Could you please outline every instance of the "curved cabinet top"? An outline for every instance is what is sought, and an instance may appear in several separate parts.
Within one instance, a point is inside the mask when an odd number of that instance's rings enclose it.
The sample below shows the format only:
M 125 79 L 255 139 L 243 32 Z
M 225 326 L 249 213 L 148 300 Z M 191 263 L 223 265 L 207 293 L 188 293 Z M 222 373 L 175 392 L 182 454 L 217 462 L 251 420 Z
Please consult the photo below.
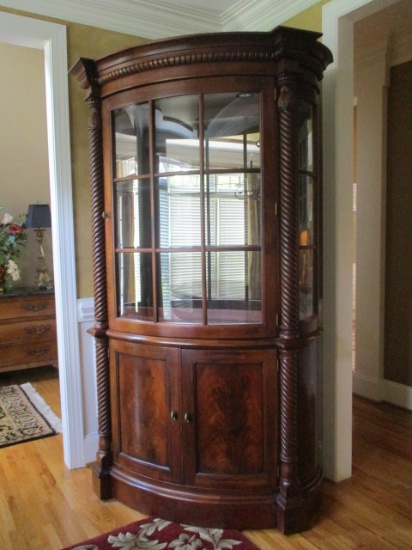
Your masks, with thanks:
M 244 32 L 200 34 L 155 41 L 120 51 L 97 60 L 80 58 L 69 72 L 77 78 L 82 88 L 87 90 L 87 95 L 97 95 L 103 98 L 115 93 L 154 82 L 179 79 L 195 76 L 201 72 L 202 76 L 222 74 L 222 63 L 226 74 L 249 74 L 278 75 L 285 72 L 299 73 L 302 81 L 317 88 L 317 82 L 322 79 L 323 72 L 332 61 L 332 56 L 328 48 L 319 42 L 320 33 L 279 26 L 270 32 Z

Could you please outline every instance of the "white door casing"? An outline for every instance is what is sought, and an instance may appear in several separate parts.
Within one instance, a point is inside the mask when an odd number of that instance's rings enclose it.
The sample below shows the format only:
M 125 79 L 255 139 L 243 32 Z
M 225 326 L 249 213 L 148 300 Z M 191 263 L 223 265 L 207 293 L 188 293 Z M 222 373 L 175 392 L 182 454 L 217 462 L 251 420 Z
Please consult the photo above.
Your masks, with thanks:
M 70 148 L 66 27 L 65 26 L 3 12 L 0 12 L 0 41 L 12 44 L 44 50 L 49 168 L 52 227 L 53 265 L 55 288 L 60 390 L 62 414 L 64 463 L 70 469 L 84 466 L 84 437 L 78 327 L 77 318 L 75 258 Z

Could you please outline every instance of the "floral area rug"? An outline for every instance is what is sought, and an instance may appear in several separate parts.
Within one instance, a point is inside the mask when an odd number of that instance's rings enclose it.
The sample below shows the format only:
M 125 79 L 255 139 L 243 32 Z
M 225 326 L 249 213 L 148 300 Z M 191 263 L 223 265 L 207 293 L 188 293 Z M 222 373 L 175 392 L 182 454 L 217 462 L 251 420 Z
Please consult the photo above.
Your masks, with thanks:
M 66 548 L 63 550 L 109 550 L 113 549 L 134 550 L 144 549 L 157 550 L 215 550 L 258 550 L 256 546 L 252 543 L 237 530 L 209 529 L 174 523 L 157 518 L 146 518 L 111 532 Z
M 62 431 L 60 420 L 33 387 L 29 382 L 25 384 L 0 387 L 0 447 L 5 447 L 49 436 L 55 435 Z

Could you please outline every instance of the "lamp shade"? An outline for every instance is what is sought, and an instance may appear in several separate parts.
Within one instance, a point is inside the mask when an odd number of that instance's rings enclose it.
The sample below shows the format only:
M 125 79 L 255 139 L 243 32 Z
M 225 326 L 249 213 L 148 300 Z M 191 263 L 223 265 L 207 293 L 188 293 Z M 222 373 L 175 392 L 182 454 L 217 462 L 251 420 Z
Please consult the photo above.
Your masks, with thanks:
M 33 204 L 29 206 L 27 217 L 25 224 L 26 228 L 47 228 L 51 227 L 51 220 L 50 209 L 48 204 Z

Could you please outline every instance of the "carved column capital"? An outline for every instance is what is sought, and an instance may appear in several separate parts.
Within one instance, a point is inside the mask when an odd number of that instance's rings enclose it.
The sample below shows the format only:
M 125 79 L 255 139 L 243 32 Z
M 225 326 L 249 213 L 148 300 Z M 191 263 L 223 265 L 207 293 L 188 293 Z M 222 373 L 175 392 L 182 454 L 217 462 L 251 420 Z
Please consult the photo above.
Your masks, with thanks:
M 284 73 L 278 76 L 278 82 L 277 107 L 279 111 L 286 109 L 292 109 L 296 106 L 297 102 L 297 86 L 296 77 L 292 74 L 288 73 Z

